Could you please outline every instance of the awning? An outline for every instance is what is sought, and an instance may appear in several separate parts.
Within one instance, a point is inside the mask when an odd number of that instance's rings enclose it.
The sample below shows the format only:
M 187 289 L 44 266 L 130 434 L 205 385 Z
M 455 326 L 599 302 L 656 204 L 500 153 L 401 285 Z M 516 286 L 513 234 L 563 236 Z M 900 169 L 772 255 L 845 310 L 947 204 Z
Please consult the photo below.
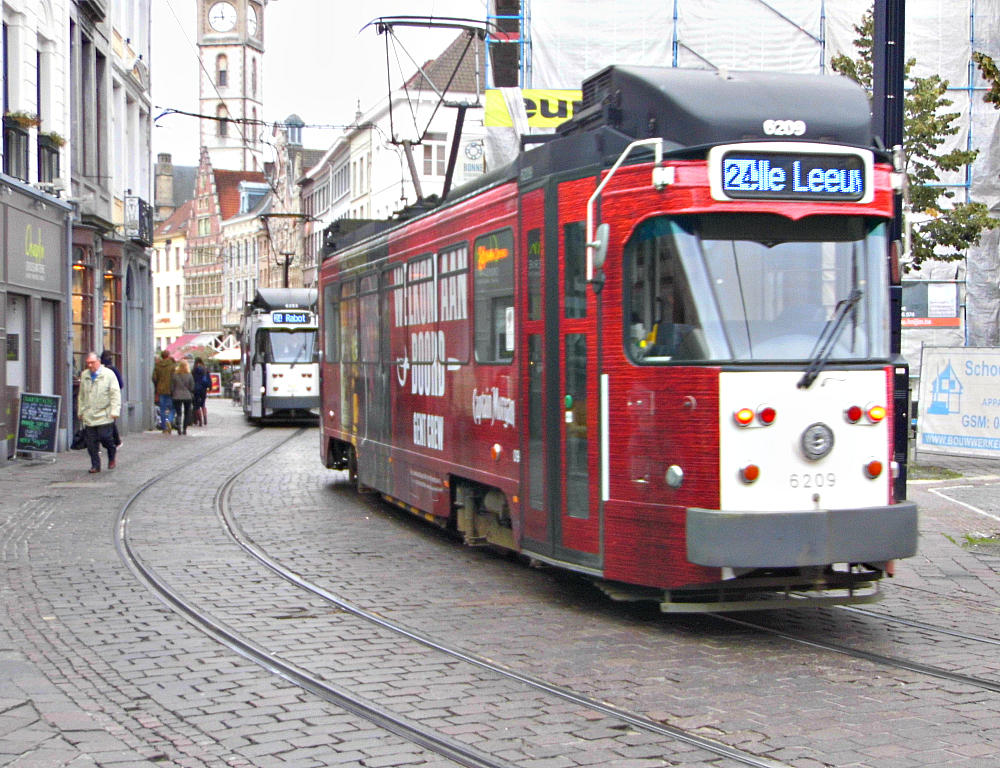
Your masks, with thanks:
M 182 335 L 166 347 L 166 351 L 177 361 L 183 357 L 186 349 L 207 347 L 214 348 L 214 345 L 217 340 L 217 335 L 209 333 L 193 333 Z

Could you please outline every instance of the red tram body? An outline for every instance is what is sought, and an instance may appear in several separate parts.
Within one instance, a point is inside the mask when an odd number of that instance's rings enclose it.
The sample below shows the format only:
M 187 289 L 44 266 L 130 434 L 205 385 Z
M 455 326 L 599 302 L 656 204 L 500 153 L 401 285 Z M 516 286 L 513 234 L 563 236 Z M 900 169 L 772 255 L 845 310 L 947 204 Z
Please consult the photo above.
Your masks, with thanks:
M 884 227 L 893 214 L 894 173 L 888 158 L 874 151 L 865 93 L 840 78 L 611 67 L 584 83 L 584 107 L 554 138 L 413 218 L 371 226 L 339 240 L 321 266 L 321 459 L 397 504 L 463 534 L 467 542 L 508 548 L 543 562 L 591 575 L 615 598 L 653 597 L 670 612 L 872 600 L 891 561 L 916 552 L 916 505 L 893 497 L 893 376 L 896 368 L 889 351 L 889 248 Z

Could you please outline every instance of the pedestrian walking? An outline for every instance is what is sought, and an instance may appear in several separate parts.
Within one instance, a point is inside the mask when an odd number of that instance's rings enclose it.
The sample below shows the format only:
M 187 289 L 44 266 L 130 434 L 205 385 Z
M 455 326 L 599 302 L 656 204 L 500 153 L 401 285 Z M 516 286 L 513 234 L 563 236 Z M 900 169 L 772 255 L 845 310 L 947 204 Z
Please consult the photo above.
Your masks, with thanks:
M 194 379 L 186 360 L 181 360 L 172 376 L 172 390 L 171 394 L 176 416 L 176 425 L 180 434 L 185 435 L 192 418 L 192 407 L 195 385 Z
M 84 437 L 87 450 L 91 460 L 90 474 L 101 472 L 101 459 L 100 446 L 104 445 L 108 454 L 108 469 L 114 469 L 116 465 L 116 446 L 112 428 L 121 411 L 121 392 L 115 375 L 103 365 L 95 352 L 89 352 L 85 359 L 86 369 L 81 372 L 77 406 L 78 416 L 84 427 Z
M 104 350 L 101 355 L 100 360 L 101 364 L 115 375 L 123 401 L 124 401 L 123 394 L 124 389 L 123 378 L 119 370 L 113 363 L 113 358 L 111 354 L 108 350 Z M 118 429 L 117 421 L 112 423 L 113 431 L 113 436 L 116 447 L 121 447 L 122 443 Z
M 172 397 L 172 377 L 176 366 L 168 351 L 162 350 L 160 359 L 155 362 L 152 378 L 159 407 L 160 430 L 166 435 L 170 434 L 172 423 L 176 417 L 174 413 Z
M 211 385 L 211 376 L 202 358 L 196 357 L 192 375 L 194 379 L 194 396 L 193 400 L 194 418 L 194 424 L 203 426 L 207 426 L 207 410 L 206 406 L 207 392 Z

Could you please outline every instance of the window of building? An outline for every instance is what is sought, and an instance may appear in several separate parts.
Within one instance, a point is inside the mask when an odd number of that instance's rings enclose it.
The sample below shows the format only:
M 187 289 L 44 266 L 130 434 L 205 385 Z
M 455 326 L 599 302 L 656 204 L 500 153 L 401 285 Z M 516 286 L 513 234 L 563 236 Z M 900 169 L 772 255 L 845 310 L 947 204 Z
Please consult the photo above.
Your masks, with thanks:
M 73 350 L 79 361 L 78 370 L 82 370 L 84 357 L 94 346 L 93 325 L 93 296 L 94 290 L 93 257 L 89 248 L 73 246 L 72 284 Z
M 226 87 L 228 84 L 228 60 L 226 55 L 220 53 L 216 58 L 216 84 L 220 87 Z
M 446 134 L 440 133 L 428 133 L 424 135 L 423 146 L 423 176 L 444 176 L 446 169 Z
M 103 349 L 111 352 L 116 363 L 120 368 L 120 358 L 122 347 L 122 307 L 120 262 L 116 259 L 106 258 L 103 276 Z
M 228 137 L 228 112 L 224 104 L 218 104 L 216 109 L 217 137 Z
M 502 363 L 511 361 L 514 353 L 514 306 L 513 235 L 509 229 L 492 233 L 476 239 L 473 253 L 475 296 L 475 352 L 477 363 Z

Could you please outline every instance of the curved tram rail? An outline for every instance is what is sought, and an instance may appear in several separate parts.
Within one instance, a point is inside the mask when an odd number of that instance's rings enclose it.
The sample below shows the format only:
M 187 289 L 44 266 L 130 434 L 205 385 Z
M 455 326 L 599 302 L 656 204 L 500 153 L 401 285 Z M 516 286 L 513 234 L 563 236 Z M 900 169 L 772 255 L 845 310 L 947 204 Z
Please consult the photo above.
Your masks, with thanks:
M 936 666 L 827 641 L 795 634 L 751 620 L 739 619 L 729 615 L 711 614 L 715 619 L 774 636 L 799 644 L 864 660 L 881 665 L 913 672 L 994 692 L 1000 692 L 1000 681 L 955 672 Z M 900 624 L 911 628 L 987 645 L 1000 645 L 1000 640 L 916 621 L 899 618 L 873 611 L 845 606 L 836 606 L 837 611 L 848 611 L 885 623 Z
M 179 467 L 172 467 L 140 487 L 124 504 L 117 518 L 115 544 L 120 556 L 133 572 L 157 597 L 207 635 L 283 679 L 408 741 L 463 765 L 479 768 L 506 768 L 512 764 L 494 758 L 378 706 L 344 688 L 332 685 L 311 672 L 284 660 L 267 649 L 246 639 L 237 630 L 204 611 L 169 584 L 147 565 L 129 539 L 130 511 L 146 490 L 174 474 Z M 438 641 L 429 636 L 377 616 L 308 581 L 273 559 L 246 535 L 237 522 L 229 504 L 231 491 L 241 476 L 269 455 L 304 432 L 301 428 L 233 471 L 215 493 L 214 506 L 228 533 L 244 550 L 284 579 L 352 615 L 454 658 L 560 699 L 619 720 L 633 728 L 657 734 L 753 768 L 787 768 L 785 764 L 755 755 L 592 699 L 559 686 L 517 672 Z M 203 459 L 204 454 L 189 462 L 195 463 Z M 245 433 L 241 440 L 260 429 Z

